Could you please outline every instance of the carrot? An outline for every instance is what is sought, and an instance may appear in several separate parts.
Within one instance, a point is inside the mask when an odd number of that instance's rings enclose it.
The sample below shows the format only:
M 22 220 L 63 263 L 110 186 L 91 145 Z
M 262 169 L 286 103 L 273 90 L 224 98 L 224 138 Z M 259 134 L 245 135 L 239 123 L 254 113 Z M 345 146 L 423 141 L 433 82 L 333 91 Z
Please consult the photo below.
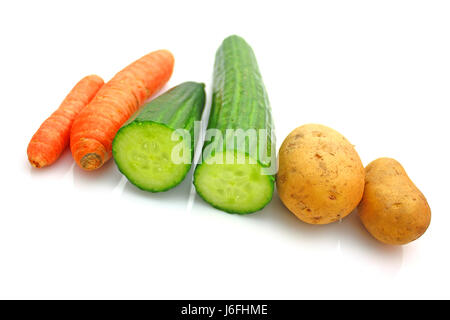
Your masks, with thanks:
M 85 77 L 77 83 L 63 101 L 59 107 L 50 117 L 45 120 L 34 135 L 29 143 L 27 150 L 28 159 L 32 166 L 39 168 L 50 165 L 56 161 L 64 150 L 69 144 L 70 131 L 73 121 L 78 114 L 93 98 L 104 83 L 104 82 L 98 75 L 91 75 Z
M 77 164 L 82 168 L 88 170 L 93 170 L 100 167 L 112 157 L 112 142 L 116 133 L 123 124 L 139 107 L 146 100 L 163 86 L 169 79 L 173 71 L 174 59 L 171 53 L 166 50 L 159 50 L 146 55 L 134 62 L 114 76 L 110 81 L 106 83 L 87 107 L 83 109 L 75 120 L 71 130 L 70 143 L 72 154 Z

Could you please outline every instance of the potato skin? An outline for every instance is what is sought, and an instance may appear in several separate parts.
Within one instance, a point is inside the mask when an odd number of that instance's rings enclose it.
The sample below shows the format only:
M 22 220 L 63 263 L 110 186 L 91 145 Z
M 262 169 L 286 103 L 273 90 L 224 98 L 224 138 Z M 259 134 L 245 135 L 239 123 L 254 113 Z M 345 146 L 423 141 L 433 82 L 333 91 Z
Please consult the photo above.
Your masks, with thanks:
M 427 229 L 430 223 L 431 217 L 431 211 L 426 199 L 420 191 L 410 179 L 401 164 L 394 159 L 386 158 L 380 158 L 370 163 L 366 168 L 365 191 L 361 202 L 358 207 L 358 213 L 361 220 L 365 227 L 373 237 L 382 242 L 387 244 L 400 245 L 406 244 L 419 238 Z
M 364 168 L 359 156 L 352 145 L 340 133 L 326 126 L 315 124 L 308 124 L 297 128 L 288 135 L 279 150 L 279 167 L 277 175 L 277 189 L 280 197 L 285 206 L 301 220 L 311 224 L 327 224 L 343 218 L 352 212 L 360 201 L 363 194 L 364 184 Z

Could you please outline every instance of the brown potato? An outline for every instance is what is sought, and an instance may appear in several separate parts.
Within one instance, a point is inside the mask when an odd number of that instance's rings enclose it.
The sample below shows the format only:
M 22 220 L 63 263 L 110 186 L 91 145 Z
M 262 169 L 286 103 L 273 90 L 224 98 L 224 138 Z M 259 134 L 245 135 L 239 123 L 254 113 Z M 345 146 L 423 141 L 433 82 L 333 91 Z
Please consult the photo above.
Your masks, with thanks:
M 305 222 L 312 224 L 327 224 L 338 220 L 350 214 L 360 201 L 363 194 L 364 184 L 364 167 L 355 149 L 340 133 L 326 126 L 315 124 L 307 124 L 292 131 L 284 141 L 279 152 L 279 168 L 277 176 L 277 190 L 284 205 L 300 219 Z
M 400 245 L 405 244 L 417 239 L 426 231 L 430 223 L 431 217 L 431 213 L 430 208 L 424 196 L 410 179 L 401 164 L 394 159 L 386 158 L 380 158 L 370 163 L 365 169 L 366 173 L 365 191 L 361 202 L 358 208 L 358 212 L 362 222 L 371 235 L 380 241 L 387 244 Z

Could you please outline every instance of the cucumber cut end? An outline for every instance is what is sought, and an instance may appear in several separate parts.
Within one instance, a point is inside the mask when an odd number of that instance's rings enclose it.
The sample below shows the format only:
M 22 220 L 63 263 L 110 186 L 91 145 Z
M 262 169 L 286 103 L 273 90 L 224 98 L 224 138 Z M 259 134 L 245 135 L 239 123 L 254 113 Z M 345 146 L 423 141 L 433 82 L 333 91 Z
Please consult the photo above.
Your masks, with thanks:
M 274 188 L 273 176 L 262 174 L 262 165 L 258 163 L 245 154 L 241 154 L 231 151 L 216 153 L 215 159 L 223 159 L 222 163 L 208 163 L 208 159 L 197 166 L 194 175 L 194 185 L 199 195 L 207 202 L 218 209 L 231 213 L 246 214 L 261 210 L 271 201 Z M 234 162 L 230 163 L 225 159 L 231 159 L 234 158 Z M 245 161 L 240 161 L 236 159 L 245 159 Z
M 183 180 L 190 168 L 191 151 L 189 145 L 179 149 L 181 153 L 185 152 L 189 153 L 185 159 L 190 159 L 187 161 L 179 161 L 181 156 L 174 161 L 172 152 L 184 142 L 181 137 L 177 140 L 171 140 L 174 130 L 160 123 L 148 121 L 144 122 L 137 122 L 135 121 L 120 129 L 113 142 L 113 157 L 119 169 L 127 178 L 131 183 L 144 190 L 152 192 L 156 192 L 165 191 L 176 186 Z

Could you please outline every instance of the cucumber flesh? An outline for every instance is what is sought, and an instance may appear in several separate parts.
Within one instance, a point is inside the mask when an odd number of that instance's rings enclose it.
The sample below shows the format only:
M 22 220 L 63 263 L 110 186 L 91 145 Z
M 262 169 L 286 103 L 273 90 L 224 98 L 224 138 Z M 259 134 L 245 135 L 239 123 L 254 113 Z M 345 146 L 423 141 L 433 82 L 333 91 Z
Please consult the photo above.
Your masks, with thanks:
M 120 163 L 119 169 L 128 179 L 132 183 L 141 189 L 153 192 L 158 192 L 168 190 L 182 181 L 186 175 L 190 168 L 190 164 L 176 164 L 170 160 L 173 149 L 180 141 L 172 141 L 172 135 L 174 130 L 162 124 L 148 121 L 146 122 L 134 122 L 121 129 L 120 135 L 117 135 L 114 144 L 114 158 L 116 163 Z M 189 151 L 189 145 L 184 149 Z
M 254 212 L 260 210 L 271 200 L 274 186 L 273 180 L 273 176 L 267 175 L 261 175 L 262 166 L 247 155 L 231 151 L 218 152 L 215 156 L 220 159 L 224 159 L 223 163 L 208 163 L 207 161 L 198 166 L 195 172 L 194 182 L 198 194 L 207 202 L 213 206 L 226 212 L 244 214 Z M 225 163 L 225 159 L 233 157 L 234 152 L 234 163 L 230 164 Z M 240 156 L 245 157 L 245 161 L 238 163 L 237 160 Z

